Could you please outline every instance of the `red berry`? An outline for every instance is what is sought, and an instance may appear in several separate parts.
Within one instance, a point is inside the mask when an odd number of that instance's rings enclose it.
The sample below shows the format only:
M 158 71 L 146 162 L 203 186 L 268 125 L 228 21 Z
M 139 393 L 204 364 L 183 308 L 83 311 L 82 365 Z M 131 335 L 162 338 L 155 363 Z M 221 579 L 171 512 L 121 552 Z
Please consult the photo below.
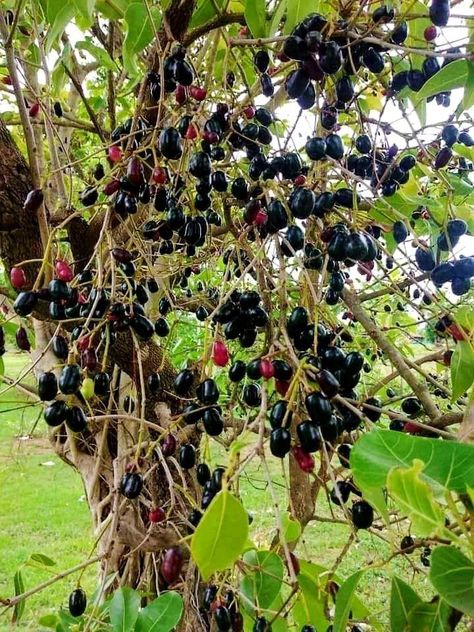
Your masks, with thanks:
M 176 547 L 167 550 L 164 555 L 161 566 L 161 574 L 164 580 L 169 584 L 175 582 L 179 577 L 183 562 L 183 558 L 181 550 Z
M 435 25 L 431 25 L 427 27 L 426 27 L 424 31 L 424 37 L 426 41 L 430 42 L 436 39 L 437 35 L 438 35 L 438 31 Z
M 31 117 L 35 117 L 38 115 L 40 106 L 38 102 L 36 102 L 32 104 L 29 109 L 29 116 Z
M 161 167 L 155 167 L 152 173 L 152 181 L 157 184 L 162 184 L 166 183 L 167 179 L 167 174 L 165 169 Z
M 315 464 L 314 459 L 312 455 L 304 451 L 300 446 L 296 446 L 293 450 L 293 455 L 299 466 L 301 470 L 307 473 L 313 471 Z
M 408 433 L 409 434 L 418 434 L 422 431 L 419 425 L 409 421 L 404 424 L 404 432 Z
M 256 111 L 254 107 L 250 105 L 248 106 L 246 106 L 243 111 L 244 114 L 247 119 L 251 119 L 254 118 Z
M 163 440 L 161 446 L 162 454 L 165 458 L 171 456 L 175 453 L 177 444 L 175 436 L 172 434 L 168 434 Z
M 158 523 L 164 521 L 166 517 L 165 511 L 160 507 L 156 507 L 158 508 L 151 509 L 149 513 L 149 521 L 152 523 Z
M 116 145 L 112 145 L 108 150 L 108 154 L 109 158 L 112 162 L 120 162 L 122 158 L 122 152 L 120 148 Z
M 259 226 L 261 226 L 265 224 L 267 220 L 267 215 L 265 211 L 261 210 L 259 210 L 256 215 L 255 220 L 255 224 Z
M 220 341 L 215 341 L 213 345 L 212 352 L 212 358 L 216 366 L 222 367 L 226 366 L 229 360 L 229 352 L 224 342 Z
M 175 91 L 175 94 L 176 102 L 180 105 L 184 104 L 186 100 L 186 91 L 184 86 L 180 85 L 178 85 Z
M 103 191 L 106 196 L 108 196 L 112 195 L 118 191 L 120 187 L 120 183 L 119 180 L 113 179 L 105 185 Z
M 194 140 L 198 135 L 198 131 L 195 125 L 196 124 L 191 123 L 188 127 L 186 132 L 185 137 L 188 140 Z
M 190 96 L 197 101 L 200 102 L 204 101 L 207 95 L 207 93 L 206 89 L 196 86 L 190 86 L 189 91 Z
M 452 336 L 455 341 L 461 341 L 466 340 L 466 333 L 468 333 L 460 329 L 456 323 L 452 323 L 448 328 L 447 326 L 447 330 Z
M 301 174 L 294 179 L 294 183 L 295 185 L 300 186 L 304 185 L 306 181 L 306 179 L 305 175 Z
M 65 261 L 57 260 L 55 264 L 55 269 L 56 277 L 61 280 L 65 282 L 69 282 L 73 280 L 74 275 L 72 270 L 69 264 Z
M 12 85 L 12 81 L 10 76 L 8 75 L 3 77 L 2 78 L 2 83 L 5 85 Z
M 289 382 L 280 380 L 275 380 L 275 384 L 276 388 L 277 391 L 280 395 L 285 396 L 288 390 L 289 386 Z
M 26 275 L 23 269 L 17 267 L 13 267 L 10 271 L 10 279 L 12 286 L 16 289 L 21 289 L 25 286 L 27 282 Z
M 267 359 L 263 359 L 260 361 L 259 368 L 260 372 L 263 378 L 268 379 L 272 378 L 274 375 L 274 371 L 275 373 L 274 367 L 271 361 Z
M 239 36 L 242 37 L 246 37 L 248 34 L 248 28 L 245 26 L 239 30 Z
M 448 350 L 443 353 L 442 361 L 445 366 L 450 366 L 451 362 L 452 354 L 453 356 L 453 352 L 452 350 Z
M 209 131 L 205 131 L 202 136 L 202 138 L 210 144 L 215 144 L 219 142 L 219 135 L 215 132 Z
M 77 341 L 77 346 L 78 350 L 83 351 L 89 347 L 90 342 L 90 338 L 87 334 L 86 336 L 81 336 Z

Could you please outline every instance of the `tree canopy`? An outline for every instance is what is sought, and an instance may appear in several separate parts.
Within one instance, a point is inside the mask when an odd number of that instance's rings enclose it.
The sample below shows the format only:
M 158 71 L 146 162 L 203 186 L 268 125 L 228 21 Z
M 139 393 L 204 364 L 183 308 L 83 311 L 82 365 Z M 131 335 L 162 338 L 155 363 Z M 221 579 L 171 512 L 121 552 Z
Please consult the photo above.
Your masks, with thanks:
M 224 630 L 268 631 L 452 630 L 474 617 L 473 500 L 474 478 L 474 313 L 472 301 L 474 208 L 472 109 L 474 105 L 473 14 L 467 3 L 443 0 L 396 2 L 277 0 L 3 0 L 0 16 L 0 295 L 0 397 L 14 388 L 43 410 L 42 421 L 56 453 L 81 475 L 94 524 L 96 548 L 84 562 L 47 580 L 75 582 L 67 605 L 39 623 L 57 630 L 170 631 Z M 17 623 L 38 587 L 26 588 L 21 569 L 14 577 L 14 595 L 0 597 L 6 611 Z M 379 573 L 391 580 L 382 610 L 375 612 L 361 597 L 359 587 Z M 327 525 L 340 525 L 344 535 L 328 566 L 321 565 L 316 536 Z M 81 586 L 82 569 L 94 563 L 100 572 L 96 594 L 88 596 Z M 9 375 L 9 353 L 15 347 L 30 354 L 18 379 Z M 356 547 L 364 548 L 366 562 L 350 576 L 340 571 Z M 245 500 L 251 487 L 272 518 L 249 514 Z M 33 562 L 48 568 L 47 550 Z M 412 580 L 427 575 L 429 590 Z

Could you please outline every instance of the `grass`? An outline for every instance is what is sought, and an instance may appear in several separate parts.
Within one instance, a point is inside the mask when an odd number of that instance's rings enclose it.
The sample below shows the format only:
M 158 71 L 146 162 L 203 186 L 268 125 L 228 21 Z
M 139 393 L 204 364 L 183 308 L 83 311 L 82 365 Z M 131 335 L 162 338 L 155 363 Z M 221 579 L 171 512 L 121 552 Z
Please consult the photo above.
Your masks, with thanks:
M 81 562 L 90 554 L 93 544 L 91 521 L 80 478 L 77 473 L 54 455 L 48 443 L 40 408 L 36 406 L 18 407 L 26 404 L 23 397 L 12 389 L 0 397 L 0 558 L 0 597 L 13 595 L 13 576 L 21 566 L 26 589 L 46 580 L 52 572 L 61 572 Z M 275 533 L 272 500 L 261 465 L 252 463 L 241 485 L 241 495 L 245 506 L 254 517 L 251 533 L 253 541 L 260 547 L 269 546 Z M 309 525 L 297 550 L 304 557 L 329 568 L 333 565 L 351 532 L 349 525 L 314 522 Z M 16 630 L 40 630 L 39 617 L 56 612 L 61 605 L 66 606 L 68 593 L 75 587 L 77 576 L 72 575 L 29 598 L 24 615 Z M 342 560 L 338 571 L 341 577 L 346 577 L 367 564 L 390 556 L 390 546 L 369 532 L 362 532 Z M 360 586 L 359 596 L 382 621 L 388 622 L 388 600 L 391 574 L 379 568 L 366 575 Z M 429 597 L 432 593 L 424 573 L 414 573 L 409 561 L 397 558 L 389 568 L 408 582 L 414 581 L 414 587 L 422 596 Z M 274 459 L 270 459 L 272 466 L 272 481 L 281 509 L 286 507 L 285 492 L 281 468 Z M 5 357 L 6 373 L 11 377 L 18 375 L 25 365 L 25 354 L 9 354 Z M 40 553 L 54 560 L 56 565 L 47 570 L 25 565 L 32 553 Z M 91 567 L 84 574 L 81 583 L 90 595 L 95 588 L 95 569 Z M 318 503 L 318 515 L 329 517 L 332 513 L 323 497 Z M 0 621 L 0 632 L 12 629 L 5 615 Z M 406 532 L 406 525 L 391 535 L 397 543 Z M 224 458 L 217 452 L 215 465 Z M 412 560 L 419 567 L 416 553 Z M 342 518 L 342 511 L 338 509 L 335 513 Z M 384 623 L 383 629 L 388 629 L 388 623 Z

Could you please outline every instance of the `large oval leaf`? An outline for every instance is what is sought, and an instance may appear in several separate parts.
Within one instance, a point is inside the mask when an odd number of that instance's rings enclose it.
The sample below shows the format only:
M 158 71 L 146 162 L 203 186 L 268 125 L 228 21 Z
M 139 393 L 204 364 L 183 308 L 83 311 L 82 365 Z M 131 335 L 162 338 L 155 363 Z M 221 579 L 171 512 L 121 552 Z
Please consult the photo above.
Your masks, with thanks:
M 421 477 L 435 489 L 445 488 L 455 492 L 466 492 L 468 487 L 474 487 L 474 446 L 451 441 L 444 441 L 411 436 L 399 432 L 384 430 L 376 430 L 362 436 L 356 443 L 351 453 L 350 462 L 356 484 L 369 497 L 379 492 L 386 485 L 387 475 L 394 467 L 410 467 L 415 459 L 421 460 L 425 465 Z
M 192 538 L 191 547 L 192 556 L 204 580 L 207 581 L 214 572 L 230 568 L 242 552 L 248 537 L 248 516 L 240 501 L 229 492 L 224 490 L 215 497 L 200 522 Z
M 450 365 L 452 388 L 452 401 L 454 401 L 459 397 L 470 387 L 474 380 L 474 349 L 472 345 L 469 341 L 459 341 L 456 346 L 452 356 Z
M 113 632 L 130 632 L 134 628 L 138 615 L 140 603 L 140 596 L 138 592 L 128 587 L 124 587 L 117 590 L 114 594 L 110 603 L 109 612 L 110 610 L 110 619 L 112 624 Z
M 421 599 L 411 587 L 398 577 L 394 576 L 392 580 L 390 603 L 390 622 L 392 632 L 398 632 L 405 629 L 408 622 L 409 613 L 414 606 L 421 603 Z
M 278 595 L 281 589 L 284 569 L 282 559 L 276 554 L 266 550 L 250 550 L 244 556 L 244 560 L 251 568 L 244 577 L 241 583 L 241 590 L 246 599 L 243 604 L 248 605 L 250 601 L 257 609 L 266 609 L 270 607 Z
M 169 632 L 174 629 L 179 622 L 181 618 L 183 610 L 183 600 L 180 594 L 175 591 L 170 591 L 162 594 L 139 613 L 135 628 L 135 632 Z
M 453 546 L 438 546 L 433 551 L 431 558 L 430 578 L 434 587 L 445 601 L 455 608 L 474 617 L 474 563 L 463 554 L 463 553 Z

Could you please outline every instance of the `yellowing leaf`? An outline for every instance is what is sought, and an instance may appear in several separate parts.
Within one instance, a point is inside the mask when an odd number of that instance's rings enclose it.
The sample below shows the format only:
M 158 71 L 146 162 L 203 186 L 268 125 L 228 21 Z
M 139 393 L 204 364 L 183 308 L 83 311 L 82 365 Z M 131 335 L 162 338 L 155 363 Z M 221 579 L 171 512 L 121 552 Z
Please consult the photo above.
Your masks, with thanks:
M 389 492 L 395 503 L 401 510 L 405 514 L 411 519 L 414 533 L 422 537 L 432 535 L 444 530 L 444 512 L 434 499 L 433 491 L 429 485 L 419 477 L 424 465 L 422 461 L 415 460 L 413 466 L 407 469 L 396 468 L 391 471 L 387 478 L 387 485 Z

